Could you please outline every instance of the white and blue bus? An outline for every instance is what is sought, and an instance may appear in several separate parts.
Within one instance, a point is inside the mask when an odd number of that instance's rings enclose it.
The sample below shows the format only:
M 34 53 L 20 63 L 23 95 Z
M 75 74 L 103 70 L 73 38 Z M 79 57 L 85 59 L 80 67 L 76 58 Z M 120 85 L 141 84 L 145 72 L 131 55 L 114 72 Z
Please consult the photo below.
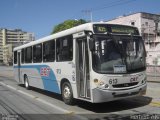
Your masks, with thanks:
M 73 104 L 74 99 L 78 99 L 88 101 L 93 103 L 97 103 L 110 101 L 132 97 L 144 95 L 146 92 L 147 85 L 146 82 L 146 54 L 144 44 L 142 38 L 139 33 L 138 29 L 136 27 L 121 25 L 101 23 L 87 23 L 55 34 L 54 34 L 32 42 L 23 45 L 18 47 L 14 48 L 14 72 L 15 80 L 20 84 L 24 84 L 28 90 L 30 86 L 61 94 L 63 99 L 66 104 Z

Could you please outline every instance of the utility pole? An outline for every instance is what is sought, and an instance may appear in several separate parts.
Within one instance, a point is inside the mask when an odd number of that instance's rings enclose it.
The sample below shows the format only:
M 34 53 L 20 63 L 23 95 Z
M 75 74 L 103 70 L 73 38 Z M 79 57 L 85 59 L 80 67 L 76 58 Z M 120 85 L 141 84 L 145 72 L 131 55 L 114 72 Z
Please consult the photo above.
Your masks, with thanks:
M 82 13 L 86 14 L 85 15 L 90 17 L 90 22 L 94 21 L 93 20 L 93 18 L 92 11 L 90 10 L 82 10 Z

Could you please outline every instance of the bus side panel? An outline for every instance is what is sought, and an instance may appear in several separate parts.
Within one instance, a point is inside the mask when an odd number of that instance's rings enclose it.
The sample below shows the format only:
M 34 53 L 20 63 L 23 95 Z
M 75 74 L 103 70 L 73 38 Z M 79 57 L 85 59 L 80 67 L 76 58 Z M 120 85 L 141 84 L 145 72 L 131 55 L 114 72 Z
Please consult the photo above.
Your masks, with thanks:
M 39 71 L 38 73 L 37 69 L 31 68 L 23 68 L 22 66 L 21 71 L 23 78 L 24 81 L 24 76 L 27 75 L 29 81 L 29 85 L 34 87 L 44 89 L 43 82 L 40 75 L 39 76 Z
M 76 98 L 77 98 L 77 90 L 76 86 L 77 88 L 76 83 L 76 71 L 74 62 L 70 61 L 71 62 L 56 62 L 54 65 L 55 74 L 57 79 L 60 85 L 61 81 L 61 80 L 66 79 L 68 80 L 71 85 L 73 93 L 73 97 Z
M 49 91 L 57 93 L 60 93 L 60 91 L 57 80 L 56 79 L 53 69 L 47 65 L 23 65 L 25 66 L 21 66 L 22 72 L 23 77 L 24 75 L 28 75 L 26 76 L 28 77 L 30 86 L 31 86 L 43 89 Z

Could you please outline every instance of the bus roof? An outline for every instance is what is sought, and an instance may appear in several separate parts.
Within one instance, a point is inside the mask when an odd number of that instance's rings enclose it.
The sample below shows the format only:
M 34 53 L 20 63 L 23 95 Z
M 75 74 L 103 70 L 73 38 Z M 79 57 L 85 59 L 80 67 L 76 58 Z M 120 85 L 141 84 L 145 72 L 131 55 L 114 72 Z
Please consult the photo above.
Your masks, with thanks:
M 37 44 L 47 41 L 61 37 L 75 33 L 76 33 L 86 30 L 92 30 L 91 27 L 92 29 L 92 24 L 94 23 L 85 23 L 87 24 L 83 24 L 69 29 L 56 33 L 52 35 L 47 36 L 43 38 L 36 40 L 20 46 L 14 48 L 14 51 L 24 48 Z
M 91 22 L 93 23 L 88 23 L 77 26 L 63 31 L 56 33 L 52 35 L 47 36 L 42 38 L 28 43 L 14 48 L 13 51 L 20 50 L 20 49 L 28 47 L 34 45 L 47 41 L 58 38 L 66 36 L 72 34 L 84 31 L 84 30 L 88 31 L 86 30 L 91 31 L 93 30 L 93 24 L 107 24 L 109 23 L 101 22 Z M 122 25 L 125 26 L 127 25 Z

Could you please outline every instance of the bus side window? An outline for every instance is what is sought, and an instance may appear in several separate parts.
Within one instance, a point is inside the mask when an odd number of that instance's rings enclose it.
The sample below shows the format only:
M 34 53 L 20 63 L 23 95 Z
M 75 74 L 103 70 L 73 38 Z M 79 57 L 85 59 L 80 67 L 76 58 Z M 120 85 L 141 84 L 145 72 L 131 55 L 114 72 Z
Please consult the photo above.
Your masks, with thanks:
M 32 47 L 29 47 L 25 49 L 25 63 L 32 63 Z
M 25 57 L 24 53 L 24 49 L 22 49 L 21 54 L 21 63 L 24 63 L 24 57 Z
M 17 64 L 17 51 L 15 51 L 14 54 L 14 64 Z
M 33 62 L 35 63 L 42 62 L 42 44 L 36 44 L 38 45 L 34 45 L 33 48 Z
M 43 62 L 53 62 L 55 59 L 55 42 L 56 41 L 53 40 L 43 43 Z
M 70 34 L 70 36 L 68 36 L 61 38 L 57 39 L 56 44 L 56 49 L 57 47 L 56 54 L 57 54 L 56 57 L 57 55 L 56 60 L 59 61 L 71 61 L 73 58 L 73 38 Z

